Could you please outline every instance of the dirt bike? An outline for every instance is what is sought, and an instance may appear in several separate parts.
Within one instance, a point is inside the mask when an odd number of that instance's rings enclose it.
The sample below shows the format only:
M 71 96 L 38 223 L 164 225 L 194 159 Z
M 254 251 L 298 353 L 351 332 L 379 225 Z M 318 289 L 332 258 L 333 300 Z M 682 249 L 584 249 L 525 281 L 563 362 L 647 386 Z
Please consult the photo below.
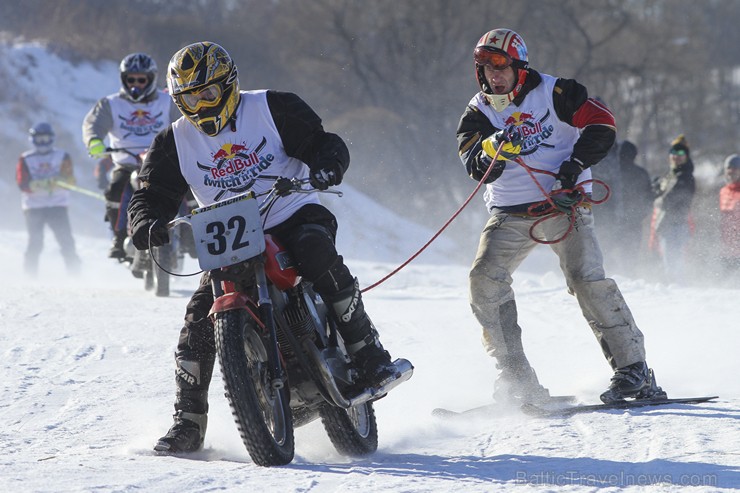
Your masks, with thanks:
M 144 280 L 144 288 L 148 291 L 153 291 L 157 297 L 167 297 L 170 293 L 170 278 L 172 274 L 180 273 L 183 269 L 184 260 L 187 254 L 194 258 L 194 249 L 192 245 L 192 235 L 188 227 L 179 227 L 172 230 L 170 236 L 170 243 L 147 250 L 136 250 L 129 235 L 124 242 L 124 249 L 126 256 L 123 262 L 127 262 L 133 276 Z M 129 181 L 130 190 L 125 193 L 132 193 L 140 188 L 138 173 L 141 167 L 145 153 L 137 153 L 125 148 L 107 148 L 106 153 L 113 153 L 117 152 L 127 154 L 135 158 L 137 164 L 131 167 L 131 175 Z M 193 207 L 195 202 L 186 199 L 181 206 L 181 214 L 186 214 L 188 202 Z
M 352 364 L 336 326 L 321 298 L 313 291 L 311 283 L 301 279 L 289 255 L 271 235 L 264 233 L 262 219 L 277 199 L 291 193 L 315 193 L 316 189 L 303 187 L 308 180 L 269 177 L 276 180 L 272 188 L 260 196 L 250 192 L 193 211 L 190 215 L 179 217 L 169 223 L 170 228 L 184 222 L 192 226 L 200 267 L 210 272 L 214 301 L 211 315 L 215 329 L 216 347 L 227 398 L 243 442 L 254 462 L 261 466 L 275 466 L 289 464 L 294 458 L 294 428 L 320 418 L 331 441 L 339 453 L 349 456 L 365 456 L 377 451 L 378 431 L 372 403 L 412 376 L 413 366 L 405 359 L 395 359 L 396 373 L 375 387 L 367 388 L 356 384 L 358 373 Z

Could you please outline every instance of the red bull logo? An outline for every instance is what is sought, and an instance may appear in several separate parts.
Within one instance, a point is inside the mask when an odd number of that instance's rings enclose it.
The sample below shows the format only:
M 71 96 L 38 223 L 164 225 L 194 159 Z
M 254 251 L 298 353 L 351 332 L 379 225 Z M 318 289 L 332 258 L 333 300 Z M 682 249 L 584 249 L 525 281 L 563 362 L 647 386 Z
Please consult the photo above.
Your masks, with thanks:
M 260 162 L 260 158 L 256 152 L 250 152 L 246 145 L 240 144 L 226 143 L 220 147 L 218 151 L 213 154 L 213 160 L 216 166 L 210 169 L 212 179 L 221 178 L 238 173 Z
M 230 159 L 234 158 L 237 154 L 243 151 L 247 150 L 247 146 L 243 145 L 227 143 L 222 146 L 213 156 L 214 163 L 226 159 Z
M 520 133 L 522 137 L 526 137 L 542 133 L 542 123 L 539 121 L 534 121 L 534 114 L 523 112 L 515 112 L 504 121 L 504 125 L 507 127 L 515 127 L 516 131 Z
M 156 119 L 152 117 L 150 112 L 142 109 L 138 109 L 133 111 L 125 121 L 128 125 L 148 125 L 156 121 Z

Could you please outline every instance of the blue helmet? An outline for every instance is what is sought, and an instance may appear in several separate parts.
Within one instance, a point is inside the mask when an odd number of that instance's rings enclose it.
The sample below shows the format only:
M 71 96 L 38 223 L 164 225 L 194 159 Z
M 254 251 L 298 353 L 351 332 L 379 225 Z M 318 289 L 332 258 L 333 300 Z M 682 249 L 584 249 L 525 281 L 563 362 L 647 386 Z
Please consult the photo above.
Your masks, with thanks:
M 121 61 L 119 69 L 123 89 L 133 101 L 138 102 L 146 98 L 155 92 L 157 88 L 157 84 L 158 68 L 156 63 L 149 55 L 142 53 L 133 53 L 128 55 Z M 128 82 L 129 74 L 143 74 L 147 77 L 146 85 L 132 85 Z
M 50 151 L 54 142 L 54 133 L 51 125 L 46 122 L 39 122 L 29 129 L 29 139 L 37 151 L 42 153 L 46 153 Z

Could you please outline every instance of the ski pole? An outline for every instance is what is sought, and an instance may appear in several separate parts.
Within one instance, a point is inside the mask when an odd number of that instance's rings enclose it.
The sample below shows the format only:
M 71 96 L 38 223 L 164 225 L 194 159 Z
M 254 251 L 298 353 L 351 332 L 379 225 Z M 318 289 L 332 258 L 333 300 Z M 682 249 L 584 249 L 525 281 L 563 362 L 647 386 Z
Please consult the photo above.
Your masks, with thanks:
M 105 202 L 106 201 L 105 197 L 101 194 L 70 184 L 66 182 L 61 181 L 57 181 L 56 185 L 66 189 L 80 193 Z

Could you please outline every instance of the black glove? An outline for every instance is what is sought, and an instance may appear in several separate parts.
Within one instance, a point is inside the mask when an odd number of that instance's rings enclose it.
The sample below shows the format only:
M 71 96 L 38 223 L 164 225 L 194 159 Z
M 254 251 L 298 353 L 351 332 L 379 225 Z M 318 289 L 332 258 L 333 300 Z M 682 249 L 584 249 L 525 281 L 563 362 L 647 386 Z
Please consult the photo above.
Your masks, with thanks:
M 576 206 L 582 202 L 582 196 L 578 190 L 568 193 L 561 193 L 551 197 L 553 201 L 559 209 L 563 212 L 570 213 L 575 205 Z
M 562 163 L 558 172 L 556 179 L 560 181 L 562 189 L 573 190 L 575 187 L 579 176 L 582 171 L 588 167 L 583 165 L 579 161 L 571 159 Z
M 492 159 L 485 152 L 481 152 L 480 156 L 474 161 L 474 169 L 471 173 L 472 178 L 478 181 L 482 179 L 489 167 L 493 165 L 491 171 L 484 183 L 488 184 L 491 183 L 500 177 L 506 166 L 506 160 L 498 160 L 492 165 Z
M 310 173 L 310 184 L 317 189 L 321 190 L 325 190 L 332 186 L 339 185 L 342 181 L 342 169 L 336 164 L 330 164 L 314 169 L 312 169 Z
M 132 240 L 136 249 L 141 250 L 146 250 L 152 247 L 158 247 L 169 243 L 169 233 L 165 223 L 159 220 L 154 221 L 148 221 L 140 224 L 132 234 Z
M 520 132 L 514 128 L 510 127 L 509 128 L 500 130 L 486 139 L 481 144 L 483 149 L 486 154 L 492 158 L 498 153 L 499 159 L 516 160 L 519 156 L 524 140 Z M 499 153 L 499 146 L 501 149 Z

